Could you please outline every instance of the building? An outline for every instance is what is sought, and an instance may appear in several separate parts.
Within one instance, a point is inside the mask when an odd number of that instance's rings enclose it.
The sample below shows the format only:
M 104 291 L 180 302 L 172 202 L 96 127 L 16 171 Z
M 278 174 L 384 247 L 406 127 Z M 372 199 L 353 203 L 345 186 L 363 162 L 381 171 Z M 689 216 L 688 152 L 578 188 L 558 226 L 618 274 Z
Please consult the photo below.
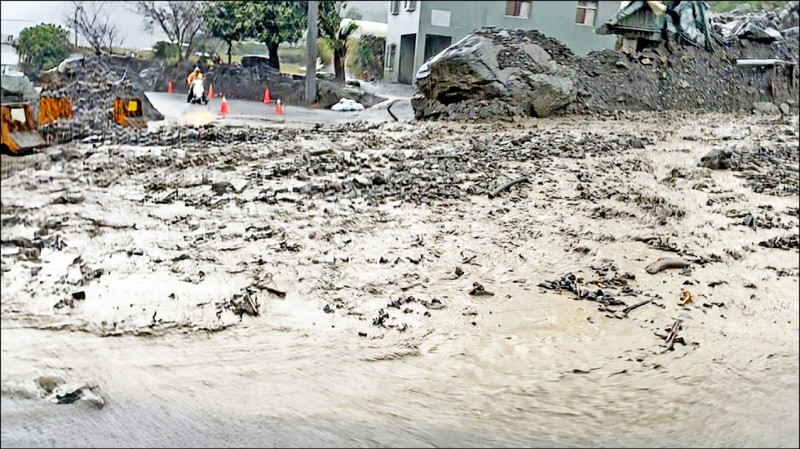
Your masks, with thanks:
M 21 76 L 22 74 L 19 70 L 19 56 L 15 46 L 15 42 L 14 37 L 10 35 L 2 34 L 0 45 L 1 52 L 0 53 L 0 70 L 4 74 L 17 76 Z
M 411 84 L 418 69 L 427 60 L 480 27 L 493 27 L 515 29 L 535 29 L 564 43 L 576 54 L 584 55 L 591 51 L 614 48 L 617 36 L 599 35 L 595 30 L 620 9 L 620 1 L 424 1 L 390 1 L 389 6 L 384 77 L 387 81 Z
M 351 23 L 355 23 L 358 27 L 355 32 L 351 36 L 352 39 L 356 40 L 366 35 L 376 37 L 385 38 L 387 34 L 388 26 L 386 23 L 361 20 L 355 20 L 347 18 L 342 19 L 341 27 L 344 28 Z

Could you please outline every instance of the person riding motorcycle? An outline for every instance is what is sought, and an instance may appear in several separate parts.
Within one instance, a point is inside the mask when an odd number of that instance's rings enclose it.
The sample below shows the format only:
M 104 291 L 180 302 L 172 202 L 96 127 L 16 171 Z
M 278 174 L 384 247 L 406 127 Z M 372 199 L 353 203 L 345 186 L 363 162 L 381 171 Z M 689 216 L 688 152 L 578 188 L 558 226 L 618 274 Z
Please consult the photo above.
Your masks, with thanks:
M 186 77 L 186 82 L 188 89 L 187 103 L 191 103 L 193 99 L 197 99 L 200 103 L 204 104 L 208 103 L 203 85 L 204 79 L 204 73 L 196 66 L 195 69 Z
M 196 66 L 193 71 L 188 74 L 186 78 L 186 86 L 189 87 L 197 76 L 203 73 L 200 68 Z

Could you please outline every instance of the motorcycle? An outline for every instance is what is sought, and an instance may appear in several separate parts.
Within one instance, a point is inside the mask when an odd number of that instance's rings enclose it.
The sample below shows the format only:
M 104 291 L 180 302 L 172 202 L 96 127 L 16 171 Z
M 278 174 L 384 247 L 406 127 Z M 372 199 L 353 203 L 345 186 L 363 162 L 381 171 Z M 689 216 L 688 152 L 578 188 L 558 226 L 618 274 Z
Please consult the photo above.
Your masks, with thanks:
M 202 78 L 198 78 L 193 80 L 190 86 L 188 95 L 187 99 L 187 103 L 194 104 L 208 104 L 208 100 L 206 96 L 204 85 L 204 81 Z

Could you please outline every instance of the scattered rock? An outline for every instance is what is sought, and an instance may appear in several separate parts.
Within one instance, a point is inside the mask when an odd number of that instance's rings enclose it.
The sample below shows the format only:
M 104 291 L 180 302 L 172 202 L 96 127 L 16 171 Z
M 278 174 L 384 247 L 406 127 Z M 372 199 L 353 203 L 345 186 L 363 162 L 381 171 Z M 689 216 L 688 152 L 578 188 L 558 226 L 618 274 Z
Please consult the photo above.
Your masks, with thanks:
M 753 111 L 757 113 L 772 115 L 776 115 L 781 113 L 779 107 L 774 104 L 770 102 L 753 102 Z
M 795 235 L 781 236 L 775 237 L 771 239 L 764 241 L 759 242 L 759 246 L 769 248 L 780 249 L 785 250 L 796 249 L 800 248 L 800 235 L 794 234 Z
M 477 282 L 473 282 L 473 287 L 470 291 L 469 294 L 473 296 L 494 296 L 494 293 L 493 293 L 489 291 L 485 290 L 484 286 Z
M 378 313 L 376 318 L 373 319 L 372 324 L 375 326 L 384 326 L 385 321 L 389 318 L 389 314 L 382 309 L 379 309 Z
M 715 170 L 722 169 L 727 169 L 731 168 L 733 152 L 726 150 L 712 150 L 700 159 L 700 164 L 701 166 Z
M 65 383 L 63 379 L 57 376 L 39 376 L 34 381 L 38 388 L 43 392 L 46 397 L 53 393 L 56 389 L 58 387 Z

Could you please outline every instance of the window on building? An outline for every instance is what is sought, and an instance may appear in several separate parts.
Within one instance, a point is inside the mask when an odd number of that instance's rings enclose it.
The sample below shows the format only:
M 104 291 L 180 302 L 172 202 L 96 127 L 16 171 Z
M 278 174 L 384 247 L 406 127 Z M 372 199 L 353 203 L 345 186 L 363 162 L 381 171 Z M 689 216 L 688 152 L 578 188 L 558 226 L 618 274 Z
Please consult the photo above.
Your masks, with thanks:
M 416 7 L 416 1 L 404 1 L 404 9 L 407 11 L 414 11 Z
M 524 18 L 529 18 L 531 9 L 531 1 L 506 1 L 505 16 Z
M 400 1 L 390 1 L 390 12 L 393 16 L 399 14 L 400 6 Z
M 396 44 L 388 44 L 386 52 L 386 61 L 385 65 L 387 69 L 394 69 L 394 63 L 396 52 L 396 48 L 397 48 Z
M 594 26 L 595 19 L 596 13 L 598 6 L 598 1 L 578 1 L 578 4 L 576 14 L 576 23 L 581 25 Z

